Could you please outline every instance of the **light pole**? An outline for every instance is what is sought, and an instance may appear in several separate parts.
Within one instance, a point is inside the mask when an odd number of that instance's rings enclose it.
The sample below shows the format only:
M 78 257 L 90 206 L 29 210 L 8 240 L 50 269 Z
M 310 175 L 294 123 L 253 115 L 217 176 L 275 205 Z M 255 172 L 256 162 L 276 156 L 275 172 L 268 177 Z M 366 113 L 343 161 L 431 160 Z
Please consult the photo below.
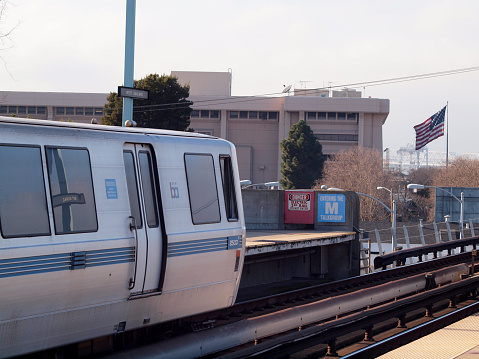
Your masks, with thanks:
M 438 189 L 449 194 L 460 203 L 460 221 L 459 219 L 460 227 L 460 239 L 464 238 L 463 228 L 464 210 L 464 194 L 465 193 L 461 192 L 461 199 L 460 199 L 452 193 L 439 187 L 433 186 L 429 186 L 418 184 L 408 184 L 407 187 L 409 189 L 413 189 L 415 190 L 427 188 L 433 188 Z
M 396 203 L 393 198 L 393 191 L 385 187 L 379 186 L 377 188 L 378 190 L 382 189 L 387 190 L 390 194 L 390 201 L 392 208 L 391 214 L 392 230 L 393 231 L 392 238 L 392 251 L 394 251 L 396 247 L 397 243 L 396 242 L 396 226 L 397 228 L 396 219 Z
M 390 193 L 390 201 L 392 207 L 393 201 L 393 194 L 392 190 L 389 189 L 385 187 L 379 186 L 378 185 L 377 190 L 383 189 L 386 190 Z M 391 222 L 393 222 L 394 218 L 393 220 L 392 212 L 391 214 Z
M 378 199 L 369 195 L 357 192 L 355 192 L 359 195 L 361 195 L 372 199 L 376 201 L 386 208 L 391 214 L 392 218 L 392 251 L 390 252 L 394 252 L 396 247 L 397 247 L 396 232 L 396 203 L 393 199 L 392 204 L 392 209 L 390 208 L 381 201 Z

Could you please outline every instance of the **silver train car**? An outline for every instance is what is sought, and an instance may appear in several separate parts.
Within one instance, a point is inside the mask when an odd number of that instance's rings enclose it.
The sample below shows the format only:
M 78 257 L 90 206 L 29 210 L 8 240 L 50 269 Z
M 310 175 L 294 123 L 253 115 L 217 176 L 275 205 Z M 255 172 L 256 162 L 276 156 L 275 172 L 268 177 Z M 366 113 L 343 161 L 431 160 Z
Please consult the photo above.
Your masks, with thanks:
M 205 135 L 162 130 L 127 128 L 0 117 L 0 357 L 14 356 L 91 339 L 230 306 L 235 302 L 245 254 L 245 228 L 235 149 L 228 141 Z

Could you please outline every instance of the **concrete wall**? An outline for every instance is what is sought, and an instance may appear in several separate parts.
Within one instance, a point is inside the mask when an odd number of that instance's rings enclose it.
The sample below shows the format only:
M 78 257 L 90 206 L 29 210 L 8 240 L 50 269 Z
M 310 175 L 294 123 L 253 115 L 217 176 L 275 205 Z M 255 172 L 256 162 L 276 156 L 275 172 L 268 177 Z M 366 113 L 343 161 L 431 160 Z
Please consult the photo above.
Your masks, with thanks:
M 284 212 L 283 205 L 284 191 L 280 190 L 266 190 L 244 189 L 243 188 L 242 193 L 243 204 L 246 226 L 247 230 L 258 229 L 284 229 Z

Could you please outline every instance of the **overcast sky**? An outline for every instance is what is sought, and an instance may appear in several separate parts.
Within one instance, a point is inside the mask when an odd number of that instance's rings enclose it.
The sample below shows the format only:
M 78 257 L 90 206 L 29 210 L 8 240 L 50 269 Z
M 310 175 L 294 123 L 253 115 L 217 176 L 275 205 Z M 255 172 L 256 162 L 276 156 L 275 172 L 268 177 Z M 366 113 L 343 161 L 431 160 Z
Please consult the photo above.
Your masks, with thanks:
M 400 1 L 378 0 L 307 0 L 285 1 L 242 0 L 168 1 L 138 0 L 136 7 L 135 80 L 151 73 L 168 74 L 172 71 L 233 71 L 232 95 L 258 95 L 282 92 L 283 85 L 292 85 L 297 88 L 335 86 L 453 70 L 479 66 L 479 49 L 477 37 L 479 33 L 479 0 L 404 0 Z M 19 22 L 9 41 L 0 44 L 1 53 L 7 68 L 0 66 L 0 91 L 31 91 L 110 92 L 123 83 L 126 0 L 41 1 L 35 0 L 10 0 L 0 26 L 3 33 Z M 479 78 L 479 71 L 378 86 L 359 87 L 364 96 L 390 99 L 390 113 L 383 128 L 383 147 L 395 151 L 415 142 L 413 126 L 422 122 L 449 103 L 449 151 L 455 153 L 479 153 L 477 145 Z M 446 151 L 446 137 L 442 137 L 429 144 L 429 151 Z

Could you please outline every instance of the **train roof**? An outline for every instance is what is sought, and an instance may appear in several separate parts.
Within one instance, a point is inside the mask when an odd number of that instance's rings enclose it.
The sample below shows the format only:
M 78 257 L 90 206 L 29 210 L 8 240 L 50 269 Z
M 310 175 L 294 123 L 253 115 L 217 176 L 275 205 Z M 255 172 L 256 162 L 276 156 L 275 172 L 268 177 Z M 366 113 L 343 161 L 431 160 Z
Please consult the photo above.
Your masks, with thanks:
M 69 128 L 90 130 L 99 131 L 125 133 L 157 135 L 161 135 L 187 137 L 206 138 L 216 139 L 218 137 L 191 132 L 176 131 L 172 130 L 158 129 L 135 127 L 129 127 L 111 126 L 96 124 L 89 124 L 70 122 L 66 122 L 46 120 L 41 120 L 25 118 L 0 116 L 0 123 L 6 123 L 28 125 L 47 127 L 64 128 Z

